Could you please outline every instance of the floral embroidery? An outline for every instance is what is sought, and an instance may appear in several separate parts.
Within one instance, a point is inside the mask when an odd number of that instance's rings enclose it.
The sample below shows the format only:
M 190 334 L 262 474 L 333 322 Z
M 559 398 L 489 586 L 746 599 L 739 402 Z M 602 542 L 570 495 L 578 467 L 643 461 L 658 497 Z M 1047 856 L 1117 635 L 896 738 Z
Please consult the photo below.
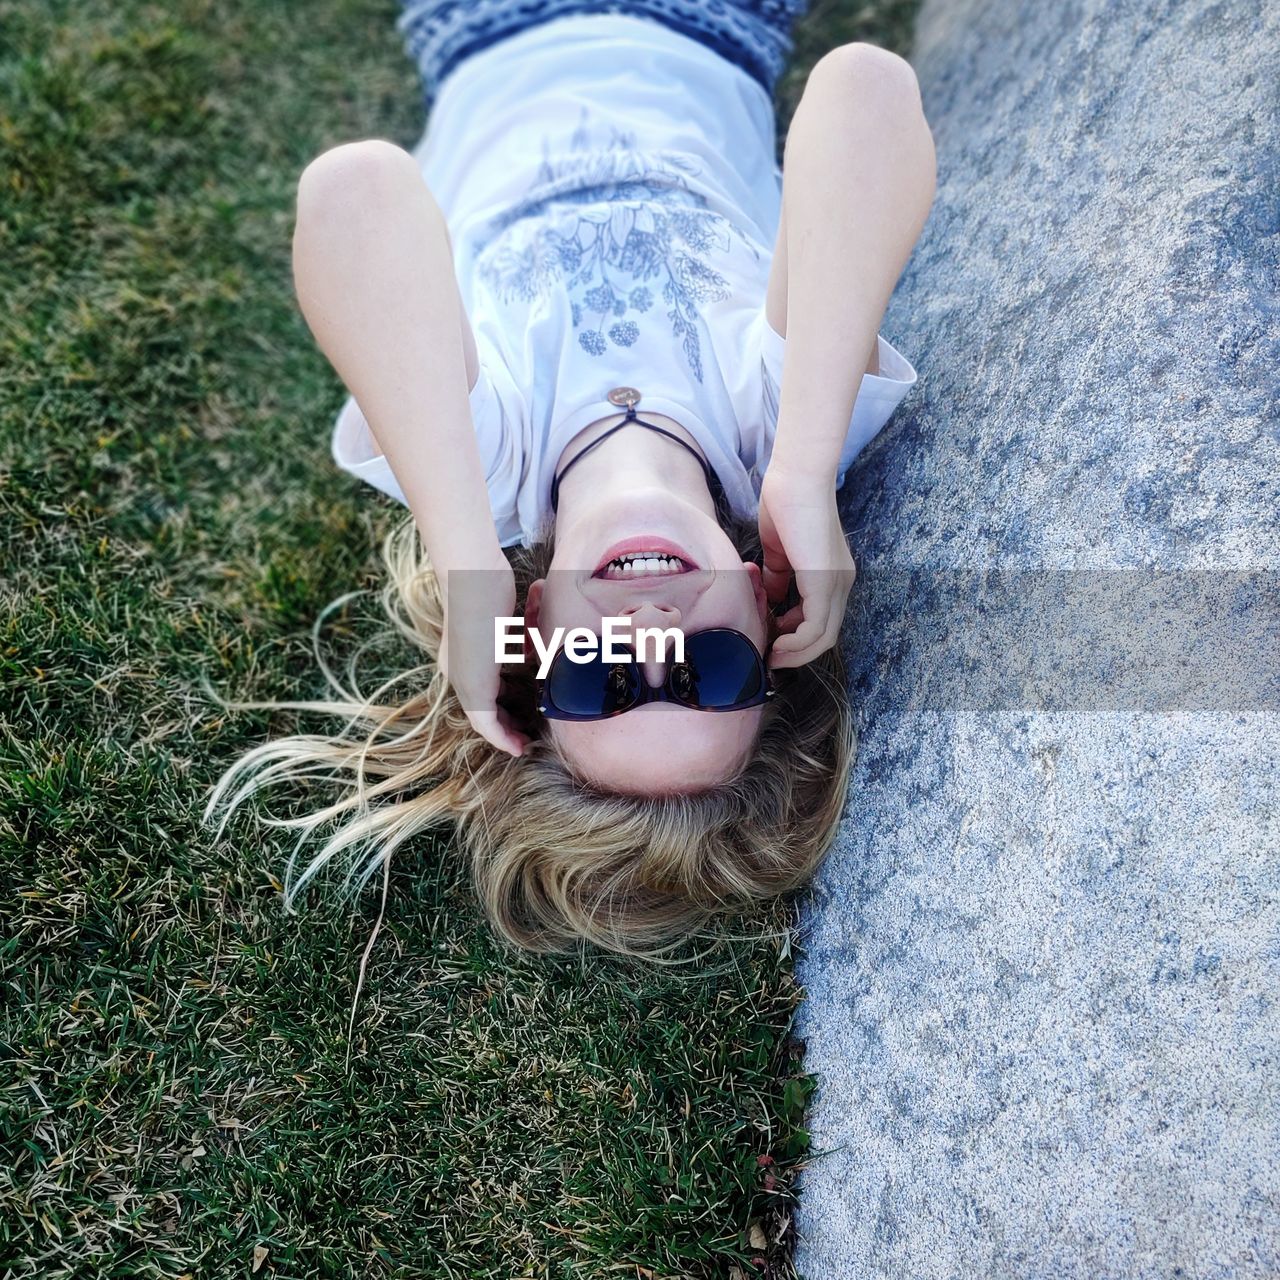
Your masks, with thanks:
M 543 139 L 543 160 L 526 198 L 492 220 L 481 237 L 475 269 L 505 302 L 515 298 L 532 302 L 558 288 L 568 291 L 578 343 L 590 355 L 604 355 L 609 343 L 628 348 L 639 338 L 640 326 L 627 313 L 642 315 L 655 307 L 655 289 L 667 305 L 666 315 L 694 375 L 701 383 L 703 375 L 699 329 L 702 305 L 729 297 L 730 283 L 707 260 L 714 254 L 727 254 L 734 235 L 758 258 L 759 250 L 737 232 L 729 220 L 707 208 L 705 197 L 689 188 L 687 178 L 698 169 L 685 155 L 638 150 L 634 134 L 612 127 L 606 144 L 593 143 L 585 106 L 566 148 L 552 158 L 549 139 Z
M 611 339 L 618 345 L 628 347 L 634 343 L 638 336 L 638 328 L 634 321 L 629 320 L 612 326 L 608 331 Z

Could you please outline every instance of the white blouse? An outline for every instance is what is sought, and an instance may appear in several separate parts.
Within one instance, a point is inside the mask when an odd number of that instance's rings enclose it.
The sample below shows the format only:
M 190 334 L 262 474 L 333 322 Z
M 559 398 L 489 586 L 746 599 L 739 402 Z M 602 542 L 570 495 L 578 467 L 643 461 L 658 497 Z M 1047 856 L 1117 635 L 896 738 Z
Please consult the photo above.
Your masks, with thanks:
M 475 53 L 444 80 L 414 154 L 450 228 L 461 296 L 474 332 L 480 369 L 469 399 L 499 541 L 504 546 L 532 540 L 549 506 L 553 470 L 568 440 L 589 424 L 620 411 L 605 398 L 613 387 L 631 386 L 643 393 L 636 412 L 663 414 L 684 425 L 703 448 L 736 514 L 753 519 L 776 428 L 785 339 L 768 326 L 763 305 L 782 201 L 772 104 L 760 83 L 707 47 L 646 17 L 602 14 L 559 17 Z M 918 377 L 912 365 L 882 335 L 878 337 L 879 375 L 864 374 L 839 464 L 837 487 L 860 450 L 878 433 Z M 351 397 L 333 426 L 332 455 L 339 466 L 404 504 L 404 494 Z

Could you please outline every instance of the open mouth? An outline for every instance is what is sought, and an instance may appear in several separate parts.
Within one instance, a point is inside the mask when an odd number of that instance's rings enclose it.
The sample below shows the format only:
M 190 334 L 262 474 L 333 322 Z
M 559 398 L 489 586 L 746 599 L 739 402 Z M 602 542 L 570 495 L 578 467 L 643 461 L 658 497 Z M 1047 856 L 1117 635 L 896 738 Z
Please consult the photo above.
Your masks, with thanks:
M 609 561 L 607 565 L 593 574 L 595 578 L 610 580 L 627 580 L 676 575 L 694 571 L 695 567 L 679 557 L 647 555 L 643 553 L 630 553 Z
M 651 538 L 633 538 L 622 544 L 616 544 L 608 549 L 592 576 L 599 579 L 629 581 L 644 578 L 671 576 L 696 571 L 698 567 L 683 549 L 665 539 Z

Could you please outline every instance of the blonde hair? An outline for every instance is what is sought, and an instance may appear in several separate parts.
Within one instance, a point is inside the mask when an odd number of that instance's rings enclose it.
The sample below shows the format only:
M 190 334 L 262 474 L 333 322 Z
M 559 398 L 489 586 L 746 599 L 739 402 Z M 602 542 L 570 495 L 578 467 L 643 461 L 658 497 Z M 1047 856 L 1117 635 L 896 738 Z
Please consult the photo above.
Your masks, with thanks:
M 340 853 L 369 848 L 357 889 L 404 844 L 431 830 L 454 827 L 485 914 L 498 935 L 521 949 L 562 952 L 584 941 L 621 953 L 655 959 L 718 918 L 797 888 L 810 878 L 832 841 L 842 810 L 856 741 L 838 644 L 805 667 L 775 670 L 777 694 L 765 707 L 757 746 L 735 777 L 701 793 L 647 796 L 604 792 L 575 776 L 548 733 L 535 738 L 533 751 L 520 759 L 498 750 L 476 733 L 436 665 L 445 620 L 440 587 L 411 516 L 387 534 L 381 549 L 388 576 L 380 601 L 391 626 L 425 656 L 422 663 L 364 696 L 335 677 L 316 645 L 319 662 L 335 698 L 305 702 L 223 702 L 224 707 L 310 710 L 347 718 L 343 732 L 327 735 L 296 733 L 255 747 L 236 760 L 215 784 L 204 815 L 206 823 L 225 805 L 218 834 L 234 810 L 267 786 L 324 776 L 343 785 L 338 800 L 300 816 L 264 819 L 270 825 L 301 831 L 283 877 L 285 910 L 325 864 Z M 551 526 L 531 547 L 509 548 L 521 610 L 531 581 L 546 575 L 555 547 Z M 537 726 L 536 691 L 531 668 L 506 668 L 522 721 Z M 755 526 L 731 516 L 721 522 L 743 558 L 761 561 Z M 293 875 L 301 846 L 335 822 L 333 831 L 300 874 Z M 386 697 L 394 685 L 416 686 L 406 698 Z

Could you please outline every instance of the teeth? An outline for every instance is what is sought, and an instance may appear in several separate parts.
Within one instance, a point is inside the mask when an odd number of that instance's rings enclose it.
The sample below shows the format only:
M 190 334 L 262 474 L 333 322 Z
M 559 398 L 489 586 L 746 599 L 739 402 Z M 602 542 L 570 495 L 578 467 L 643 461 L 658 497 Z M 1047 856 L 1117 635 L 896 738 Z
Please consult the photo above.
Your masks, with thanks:
M 612 561 L 607 567 L 607 572 L 633 574 L 674 573 L 683 572 L 686 566 L 680 558 L 671 556 L 656 556 L 643 553 L 630 553 Z

